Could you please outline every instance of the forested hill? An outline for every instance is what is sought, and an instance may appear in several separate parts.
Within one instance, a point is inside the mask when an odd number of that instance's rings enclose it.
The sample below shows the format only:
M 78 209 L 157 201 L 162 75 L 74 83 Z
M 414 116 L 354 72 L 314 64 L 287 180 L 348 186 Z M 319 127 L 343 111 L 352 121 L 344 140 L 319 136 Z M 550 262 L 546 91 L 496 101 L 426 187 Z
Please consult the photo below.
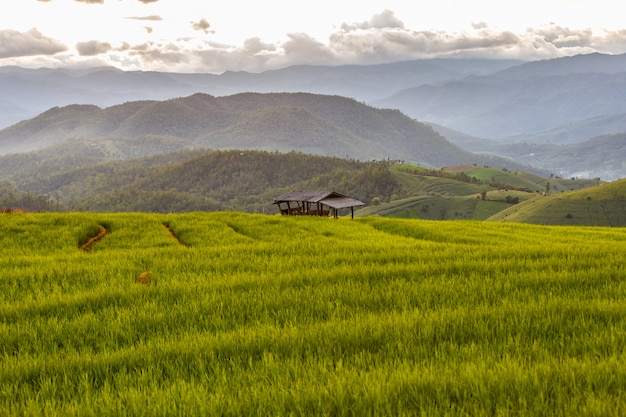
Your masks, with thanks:
M 283 154 L 275 152 L 234 150 L 228 151 L 193 150 L 141 158 L 92 164 L 87 157 L 75 169 L 70 163 L 79 161 L 72 157 L 60 157 L 48 161 L 46 166 L 38 165 L 28 158 L 34 155 L 23 155 L 20 166 L 14 166 L 14 176 L 0 169 L 0 207 L 20 208 L 29 211 L 44 210 L 179 212 L 228 210 L 271 213 L 277 211 L 272 204 L 275 197 L 293 189 L 313 189 L 336 190 L 367 202 L 375 198 L 384 199 L 404 197 L 403 187 L 394 180 L 386 162 L 364 162 L 292 152 Z M 0 166 L 8 159 L 0 156 Z
M 215 149 L 249 149 L 285 152 L 296 151 L 312 154 L 364 160 L 398 159 L 434 166 L 453 165 L 471 163 L 514 166 L 511 162 L 473 154 L 453 145 L 427 125 L 417 122 L 395 110 L 378 109 L 344 97 L 297 93 L 276 93 L 268 94 L 247 93 L 223 97 L 200 94 L 164 101 L 143 101 L 131 102 L 102 109 L 92 105 L 74 105 L 51 109 L 32 119 L 23 121 L 0 131 L 0 148 L 4 154 L 36 150 L 74 140 L 110 140 L 133 141 L 133 157 L 157 153 L 155 141 L 167 151 L 196 147 Z M 119 153 L 121 148 L 117 147 L 114 151 Z

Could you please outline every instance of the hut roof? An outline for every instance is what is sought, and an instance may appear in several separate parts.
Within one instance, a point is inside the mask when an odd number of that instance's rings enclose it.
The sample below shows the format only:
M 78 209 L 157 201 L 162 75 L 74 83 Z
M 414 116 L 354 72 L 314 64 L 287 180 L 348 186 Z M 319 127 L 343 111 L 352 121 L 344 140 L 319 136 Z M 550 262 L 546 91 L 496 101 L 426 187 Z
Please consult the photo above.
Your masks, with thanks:
M 274 201 L 274 205 L 283 202 L 300 202 L 321 203 L 333 208 L 337 209 L 365 205 L 364 202 L 354 199 L 333 191 L 293 191 L 277 197 Z

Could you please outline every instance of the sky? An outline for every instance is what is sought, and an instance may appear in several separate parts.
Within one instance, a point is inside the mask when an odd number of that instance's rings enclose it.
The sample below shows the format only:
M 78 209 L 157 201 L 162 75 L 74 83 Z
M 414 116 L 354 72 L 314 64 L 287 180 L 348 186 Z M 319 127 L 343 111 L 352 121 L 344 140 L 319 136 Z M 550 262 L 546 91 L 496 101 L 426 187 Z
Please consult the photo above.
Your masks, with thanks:
M 596 52 L 615 54 L 626 53 L 626 21 L 623 17 L 623 0 L 294 0 L 0 0 L 0 66 L 15 65 L 33 68 L 83 67 L 109 65 L 125 70 L 214 73 L 229 71 L 259 72 L 299 64 L 329 65 L 352 64 L 373 64 L 439 57 L 485 58 L 534 60 Z

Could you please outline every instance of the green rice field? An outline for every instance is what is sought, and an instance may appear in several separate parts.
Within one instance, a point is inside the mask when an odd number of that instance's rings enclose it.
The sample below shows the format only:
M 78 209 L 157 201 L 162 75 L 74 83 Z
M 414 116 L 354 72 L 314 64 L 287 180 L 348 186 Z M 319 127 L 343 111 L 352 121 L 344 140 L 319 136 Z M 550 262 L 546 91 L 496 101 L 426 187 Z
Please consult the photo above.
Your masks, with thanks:
M 472 221 L 433 221 L 371 217 L 333 219 L 219 212 L 176 214 L 114 213 L 16 214 L 0 216 L 0 416 L 625 416 L 626 410 L 626 228 L 548 226 Z

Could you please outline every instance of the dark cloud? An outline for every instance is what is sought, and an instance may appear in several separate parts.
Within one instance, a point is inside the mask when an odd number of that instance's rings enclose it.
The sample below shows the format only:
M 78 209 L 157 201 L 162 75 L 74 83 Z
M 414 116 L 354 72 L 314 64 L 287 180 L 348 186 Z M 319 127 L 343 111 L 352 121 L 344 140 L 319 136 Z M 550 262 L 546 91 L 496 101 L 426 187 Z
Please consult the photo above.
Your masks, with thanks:
M 9 58 L 42 55 L 53 55 L 68 50 L 67 46 L 58 41 L 43 35 L 36 29 L 32 29 L 27 32 L 20 32 L 13 30 L 0 30 L 0 58 Z
M 112 50 L 111 44 L 94 40 L 91 41 L 76 43 L 76 48 L 80 56 L 93 56 L 103 54 L 108 52 Z
M 212 31 L 209 31 L 210 25 L 206 20 L 206 19 L 203 18 L 197 22 L 191 22 L 191 25 L 194 30 L 201 31 L 208 33 L 210 32 L 213 33 Z

